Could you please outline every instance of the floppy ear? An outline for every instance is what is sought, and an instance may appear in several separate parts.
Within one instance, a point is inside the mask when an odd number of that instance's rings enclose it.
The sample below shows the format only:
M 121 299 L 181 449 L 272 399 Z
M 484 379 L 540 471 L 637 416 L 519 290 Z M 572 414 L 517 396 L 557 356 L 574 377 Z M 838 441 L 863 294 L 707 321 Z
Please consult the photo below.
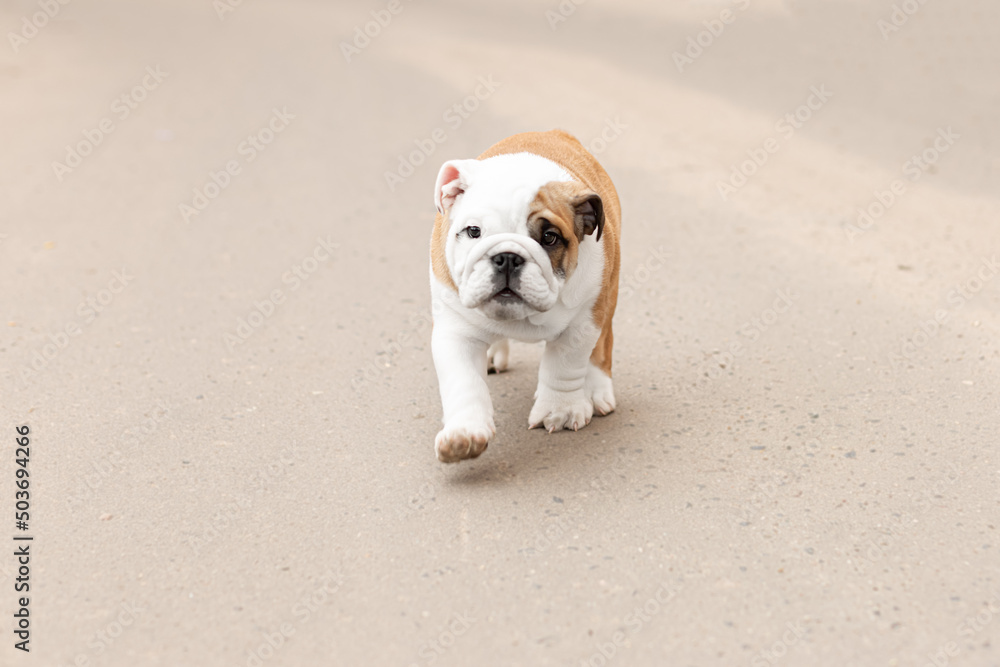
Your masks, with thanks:
M 452 160 L 444 163 L 439 172 L 435 188 L 435 204 L 439 213 L 443 214 L 453 206 L 458 196 L 465 192 L 469 186 L 471 176 L 478 164 L 478 160 L 468 159 L 466 160 Z
M 578 237 L 582 241 L 584 236 L 596 232 L 595 241 L 599 241 L 603 232 L 604 220 L 603 202 L 598 194 L 591 192 L 587 192 L 572 199 L 570 203 L 574 211 L 575 226 Z

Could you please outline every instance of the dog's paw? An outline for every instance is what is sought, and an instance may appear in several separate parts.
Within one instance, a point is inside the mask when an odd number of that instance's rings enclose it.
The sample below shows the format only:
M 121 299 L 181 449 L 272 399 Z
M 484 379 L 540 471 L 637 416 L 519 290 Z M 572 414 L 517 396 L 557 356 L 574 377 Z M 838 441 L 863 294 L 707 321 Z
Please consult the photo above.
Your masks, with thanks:
M 594 410 L 594 404 L 587 396 L 584 389 L 570 392 L 561 392 L 540 387 L 536 394 L 536 400 L 529 416 L 529 428 L 535 428 L 542 425 L 550 433 L 564 429 L 576 431 L 590 423 Z
M 508 339 L 504 339 L 490 346 L 487 352 L 487 358 L 488 372 L 500 373 L 506 371 L 508 367 L 509 357 L 509 343 Z
M 495 427 L 492 420 L 471 420 L 455 419 L 444 427 L 437 435 L 435 439 L 435 448 L 438 460 L 445 463 L 454 463 L 467 459 L 477 458 L 487 449 L 489 442 L 495 434 Z
M 586 377 L 584 389 L 585 394 L 591 399 L 594 411 L 598 416 L 604 416 L 614 411 L 616 407 L 616 402 L 614 394 L 612 379 L 599 368 L 591 364 Z

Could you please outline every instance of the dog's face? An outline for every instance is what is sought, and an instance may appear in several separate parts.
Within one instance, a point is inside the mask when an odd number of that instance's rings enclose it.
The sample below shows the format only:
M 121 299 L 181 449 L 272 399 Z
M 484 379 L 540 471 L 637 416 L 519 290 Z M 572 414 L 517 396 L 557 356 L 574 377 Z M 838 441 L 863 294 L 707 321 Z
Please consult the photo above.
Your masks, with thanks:
M 463 306 L 477 310 L 495 320 L 514 320 L 551 309 L 558 301 L 563 288 L 577 267 L 580 243 L 590 234 L 600 239 L 604 224 L 603 205 L 599 196 L 554 165 L 533 165 L 527 170 L 522 162 L 497 158 L 485 160 L 458 160 L 446 162 L 440 170 L 435 190 L 435 202 L 440 213 L 446 217 L 445 257 Z

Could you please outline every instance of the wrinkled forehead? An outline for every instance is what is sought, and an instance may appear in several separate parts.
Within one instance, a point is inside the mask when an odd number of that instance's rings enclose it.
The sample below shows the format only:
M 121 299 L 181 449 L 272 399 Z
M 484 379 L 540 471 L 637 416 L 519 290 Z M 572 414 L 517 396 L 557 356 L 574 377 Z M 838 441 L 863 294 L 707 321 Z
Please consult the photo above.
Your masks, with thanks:
M 526 220 L 530 206 L 538 192 L 539 186 L 499 182 L 474 184 L 463 196 L 458 218 L 464 224 L 482 223 L 483 226 L 490 226 L 522 222 Z
M 487 226 L 491 223 L 505 225 L 525 223 L 529 209 L 542 186 L 554 180 L 571 180 L 569 174 L 557 164 L 535 155 L 522 153 L 497 156 L 481 161 L 474 173 L 468 190 L 463 194 L 458 217 L 467 225 L 470 218 L 477 218 Z

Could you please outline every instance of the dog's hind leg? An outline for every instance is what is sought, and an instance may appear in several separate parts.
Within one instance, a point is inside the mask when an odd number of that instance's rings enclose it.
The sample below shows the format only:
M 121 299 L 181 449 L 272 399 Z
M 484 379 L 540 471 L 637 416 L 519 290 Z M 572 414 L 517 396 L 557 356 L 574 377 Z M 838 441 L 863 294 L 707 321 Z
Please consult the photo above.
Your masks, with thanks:
M 500 373 L 508 369 L 509 355 L 509 339 L 503 339 L 490 346 L 487 352 L 487 360 L 488 372 L 493 373 Z

